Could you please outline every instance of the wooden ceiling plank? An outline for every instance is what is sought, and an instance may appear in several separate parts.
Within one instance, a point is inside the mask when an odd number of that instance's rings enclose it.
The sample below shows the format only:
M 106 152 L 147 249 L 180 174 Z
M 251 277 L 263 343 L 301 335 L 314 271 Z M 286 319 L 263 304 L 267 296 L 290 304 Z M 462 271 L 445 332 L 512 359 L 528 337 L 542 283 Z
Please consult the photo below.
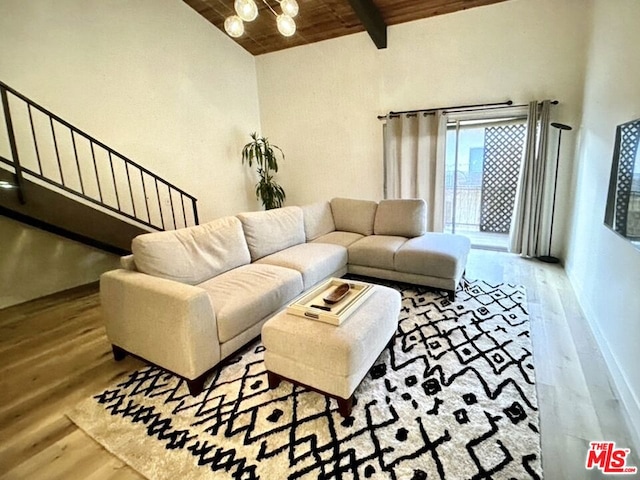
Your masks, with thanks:
M 501 2 L 506 0 L 424 0 L 420 1 L 412 0 L 374 0 L 388 26 L 450 13 Z
M 258 18 L 252 22 L 245 24 L 245 34 L 241 37 L 233 40 L 254 56 L 360 32 L 366 30 L 378 48 L 385 48 L 387 26 L 496 3 L 508 0 L 311 0 L 300 0 L 300 14 L 295 20 L 298 27 L 296 35 L 288 38 L 281 36 L 277 31 L 274 17 L 261 0 L 256 0 L 259 12 Z M 182 0 L 204 18 L 224 33 L 224 19 L 234 13 L 233 4 L 234 0 Z M 354 5 L 369 12 L 369 16 L 374 15 L 365 23 Z M 276 0 L 265 0 L 272 2 L 277 11 Z

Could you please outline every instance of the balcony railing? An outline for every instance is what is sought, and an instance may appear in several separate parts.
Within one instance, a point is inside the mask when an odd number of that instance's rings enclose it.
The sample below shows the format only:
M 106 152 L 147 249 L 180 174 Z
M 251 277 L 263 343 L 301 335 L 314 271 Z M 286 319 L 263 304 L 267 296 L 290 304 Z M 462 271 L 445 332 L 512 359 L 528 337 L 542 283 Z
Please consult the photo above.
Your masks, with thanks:
M 507 250 L 509 233 L 484 231 L 481 227 L 482 201 L 482 187 L 479 185 L 462 185 L 457 187 L 456 191 L 455 208 L 455 232 L 469 237 L 473 247 L 502 250 Z M 450 232 L 454 231 L 453 218 L 454 200 L 454 188 L 445 188 L 445 231 Z
M 157 230 L 173 229 L 199 223 L 196 198 L 69 123 L 0 81 L 0 92 L 6 129 L 8 159 L 0 149 L 0 167 L 13 172 L 22 203 L 28 201 L 21 189 L 25 178 L 48 186 L 74 198 L 93 205 L 141 225 Z

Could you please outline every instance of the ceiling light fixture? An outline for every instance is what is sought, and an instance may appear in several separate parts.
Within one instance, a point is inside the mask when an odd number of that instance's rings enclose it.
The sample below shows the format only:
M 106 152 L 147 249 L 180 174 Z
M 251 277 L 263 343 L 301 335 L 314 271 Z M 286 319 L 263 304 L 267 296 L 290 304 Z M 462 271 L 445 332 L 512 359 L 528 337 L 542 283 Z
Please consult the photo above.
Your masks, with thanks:
M 258 9 L 256 4 L 254 0 L 235 0 L 234 4 L 234 8 L 236 12 L 238 17 L 244 21 L 249 22 L 253 21 L 257 17 L 258 13 Z
M 296 30 L 296 26 L 295 22 L 291 16 L 286 14 L 276 15 L 276 22 L 278 31 L 285 37 L 289 37 L 293 35 Z
M 227 18 L 224 23 L 224 27 L 226 32 L 232 37 L 237 38 L 243 35 L 244 31 L 244 25 L 242 20 L 238 15 L 234 15 Z
M 254 20 L 258 15 L 258 8 L 254 0 L 235 0 L 234 4 L 234 8 L 236 15 L 228 16 L 224 23 L 225 31 L 232 37 L 237 38 L 243 35 L 244 31 L 244 21 L 249 22 Z M 289 37 L 296 33 L 296 24 L 293 18 L 298 14 L 299 8 L 298 4 L 296 0 L 277 0 L 283 13 L 278 15 L 266 0 L 262 0 L 276 18 L 276 25 L 278 30 L 283 36 Z
M 298 4 L 296 0 L 278 0 L 283 13 L 293 18 L 298 14 L 299 8 Z

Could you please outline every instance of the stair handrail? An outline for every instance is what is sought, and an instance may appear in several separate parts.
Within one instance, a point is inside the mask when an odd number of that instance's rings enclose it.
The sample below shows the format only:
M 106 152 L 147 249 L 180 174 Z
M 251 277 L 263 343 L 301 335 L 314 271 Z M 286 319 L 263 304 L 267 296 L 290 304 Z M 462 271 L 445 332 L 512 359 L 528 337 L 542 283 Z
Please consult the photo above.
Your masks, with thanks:
M 184 223 L 186 227 L 188 222 L 184 204 L 185 198 L 191 201 L 192 207 L 193 223 L 199 224 L 196 198 L 182 189 L 171 183 L 92 136 L 53 113 L 6 84 L 0 80 L 0 92 L 12 159 L 0 156 L 0 161 L 15 168 L 16 185 L 21 203 L 25 202 L 23 187 L 23 174 L 27 174 L 108 210 L 157 230 L 166 230 L 158 182 L 165 185 L 168 189 L 174 228 L 178 228 L 173 201 L 172 190 L 180 195 Z M 11 110 L 7 93 L 10 93 L 27 104 L 34 148 L 40 172 L 33 171 L 21 164 L 13 124 Z M 43 174 L 39 149 L 33 122 L 32 108 L 36 109 L 45 115 L 49 119 L 57 159 L 61 182 L 51 179 Z M 53 126 L 53 120 L 70 130 L 81 189 L 80 192 L 65 184 L 55 130 Z M 84 137 L 90 144 L 93 164 L 100 200 L 87 195 L 85 193 L 74 134 Z M 94 145 L 108 153 L 117 208 L 104 201 L 98 172 Z M 127 175 L 127 182 L 133 210 L 133 215 L 121 209 L 118 189 L 113 164 L 113 157 L 118 158 L 124 162 Z M 137 215 L 131 182 L 130 167 L 139 171 L 142 185 L 147 216 L 146 220 Z M 144 176 L 150 176 L 155 186 L 160 216 L 160 224 L 152 223 Z

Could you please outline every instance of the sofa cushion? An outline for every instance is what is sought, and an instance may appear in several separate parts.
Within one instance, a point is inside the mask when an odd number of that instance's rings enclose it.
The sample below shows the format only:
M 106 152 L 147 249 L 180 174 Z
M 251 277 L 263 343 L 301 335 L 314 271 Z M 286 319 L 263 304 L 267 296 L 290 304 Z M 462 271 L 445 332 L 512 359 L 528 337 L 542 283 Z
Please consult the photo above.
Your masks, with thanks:
M 306 241 L 302 209 L 299 207 L 293 206 L 263 211 L 242 213 L 237 216 L 242 224 L 252 261 Z
M 407 240 L 407 238 L 398 236 L 372 235 L 361 239 L 349 246 L 348 251 L 350 264 L 392 270 L 394 269 L 394 257 L 396 252 Z
M 378 203 L 371 201 L 340 198 L 335 198 L 331 200 L 331 208 L 336 230 L 357 233 L 364 235 L 369 235 L 373 234 L 374 228 L 374 220 Z
M 305 233 L 307 242 L 311 241 L 319 237 L 335 230 L 335 226 L 331 209 L 329 202 L 320 202 L 312 204 L 301 206 L 303 212 Z
M 468 238 L 460 235 L 430 232 L 422 236 L 410 239 L 399 248 L 395 256 L 395 267 L 397 271 L 451 279 L 456 278 L 461 274 L 465 267 L 466 261 L 470 248 L 470 242 Z
M 312 243 L 325 243 L 339 245 L 347 247 L 356 241 L 364 237 L 363 235 L 357 233 L 340 231 L 334 231 L 317 238 Z
M 332 275 L 335 275 L 338 270 L 346 268 L 348 257 L 346 248 L 338 245 L 325 244 L 321 243 L 307 243 L 291 247 L 258 260 L 257 264 L 267 264 L 276 265 L 296 270 L 302 274 L 304 289 L 308 289 L 320 281 Z
M 421 199 L 395 199 L 391 200 L 382 200 L 378 205 L 376 212 L 374 224 L 374 233 L 377 235 L 387 235 L 408 237 L 410 238 L 422 235 L 426 232 L 426 202 Z
M 170 231 L 143 234 L 133 239 L 132 244 L 135 265 L 139 271 L 154 276 L 194 285 L 239 266 L 250 263 L 250 255 L 240 221 L 234 217 L 225 217 L 201 225 Z
M 263 264 L 252 264 L 239 267 L 198 285 L 209 293 L 217 320 L 219 341 L 223 343 L 232 339 L 279 309 L 298 295 L 303 292 L 302 277 L 299 272 L 278 266 Z

